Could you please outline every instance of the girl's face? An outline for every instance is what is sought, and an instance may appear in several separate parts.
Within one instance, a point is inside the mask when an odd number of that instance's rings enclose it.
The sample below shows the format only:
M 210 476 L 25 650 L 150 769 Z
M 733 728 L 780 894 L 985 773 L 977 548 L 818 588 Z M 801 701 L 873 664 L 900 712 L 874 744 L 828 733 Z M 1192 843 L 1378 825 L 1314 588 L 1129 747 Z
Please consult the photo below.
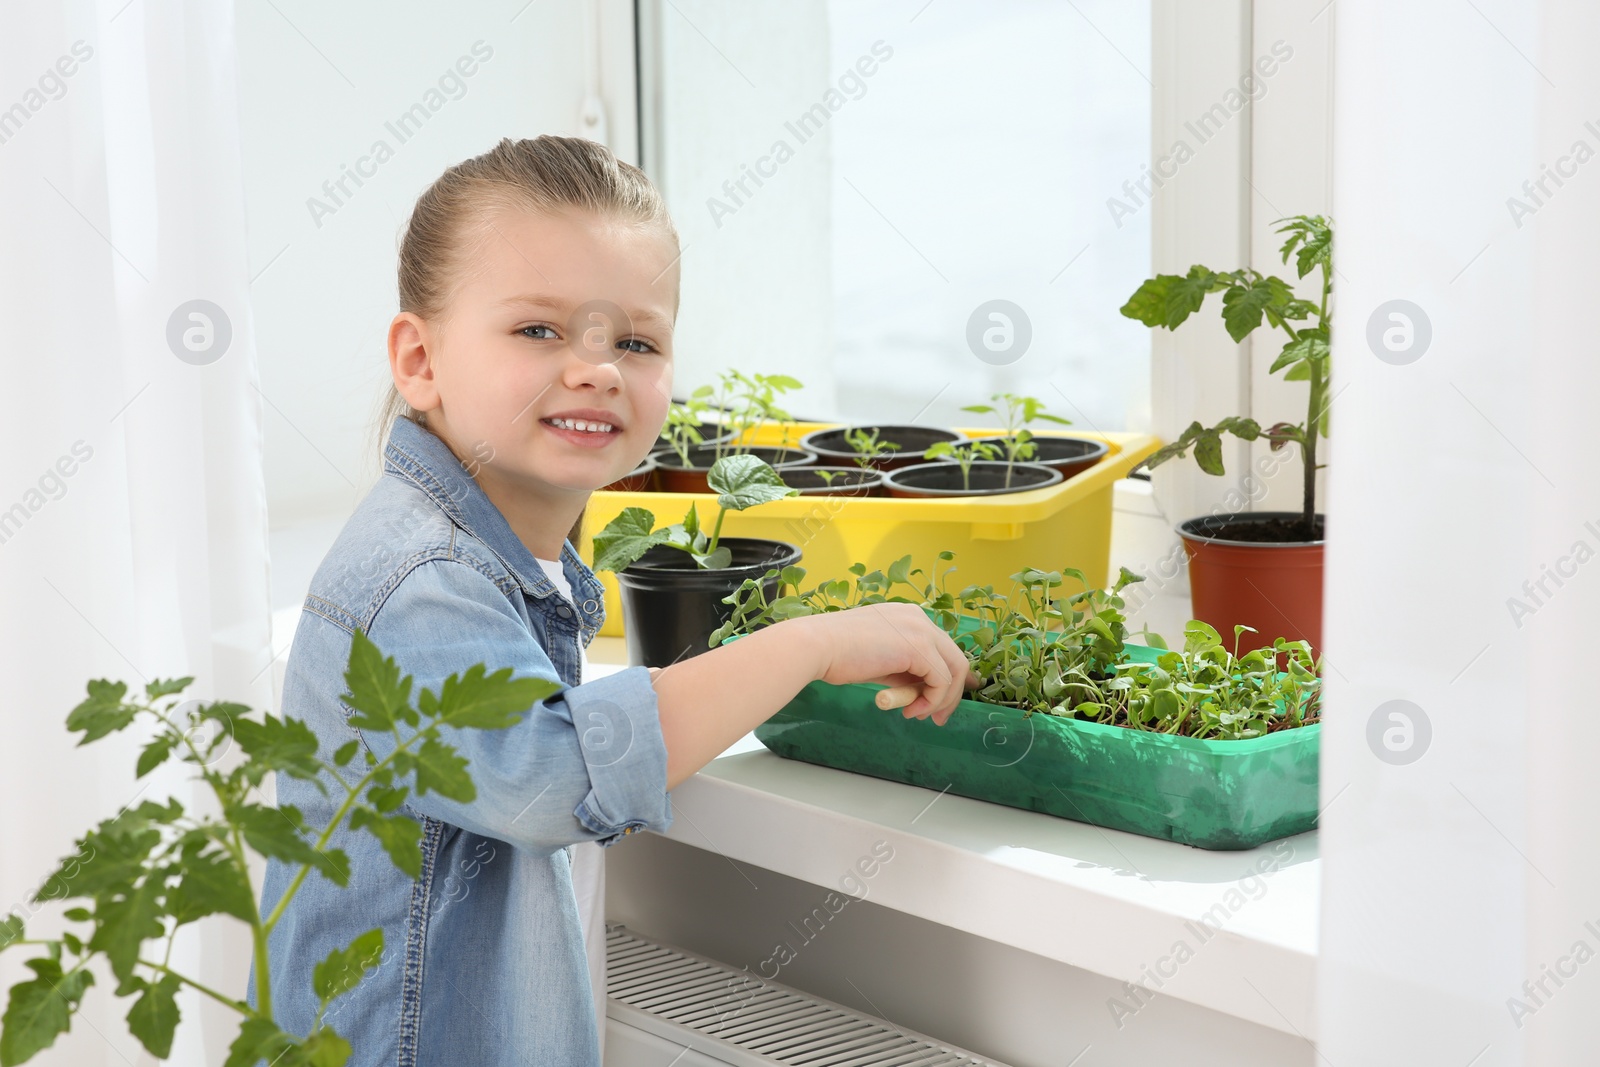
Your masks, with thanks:
M 482 238 L 441 324 L 402 312 L 391 328 L 390 346 L 398 389 L 486 488 L 530 490 L 544 495 L 586 494 L 627 474 L 642 461 L 658 438 L 670 404 L 673 324 L 676 308 L 678 251 L 671 239 L 658 231 L 581 212 L 546 214 L 528 210 L 502 210 L 483 217 Z

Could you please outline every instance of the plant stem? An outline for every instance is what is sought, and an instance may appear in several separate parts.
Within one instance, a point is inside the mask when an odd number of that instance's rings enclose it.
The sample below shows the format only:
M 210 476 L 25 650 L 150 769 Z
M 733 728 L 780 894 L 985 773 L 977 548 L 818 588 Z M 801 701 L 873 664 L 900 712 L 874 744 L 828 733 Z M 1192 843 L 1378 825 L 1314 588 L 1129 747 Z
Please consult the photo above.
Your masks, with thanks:
M 1306 540 L 1314 540 L 1316 454 L 1324 407 L 1323 396 L 1328 384 L 1324 379 L 1319 360 L 1310 360 L 1309 401 L 1305 441 L 1301 450 L 1304 465 L 1303 516 Z M 1331 283 L 1331 272 L 1328 264 L 1322 264 L 1323 283 L 1318 315 L 1320 326 L 1328 332 L 1327 306 Z
M 1315 489 L 1317 438 L 1319 433 L 1318 414 L 1323 388 L 1321 371 L 1314 361 L 1309 361 L 1310 365 L 1310 404 L 1305 437 L 1302 444 L 1303 474 L 1303 518 L 1306 540 L 1314 541 Z
M 266 932 L 259 917 L 259 910 L 252 885 L 252 915 L 251 922 L 258 1004 L 263 1017 L 272 1018 L 270 977 L 267 953 Z M 178 728 L 163 712 L 151 705 L 147 705 L 148 709 L 180 737 L 194 759 L 224 812 L 228 810 L 230 800 L 223 781 L 206 763 L 187 732 Z M 251 884 L 251 875 L 243 848 L 241 833 L 238 826 L 229 821 L 230 838 L 225 844 L 237 869 L 247 883 Z M 168 952 L 170 956 L 171 943 L 169 939 Z
M 717 547 L 724 518 L 726 514 L 726 509 L 719 507 L 718 515 L 707 548 L 707 554 L 714 552 Z
M 270 1012 L 263 1009 L 252 1009 L 246 1002 L 235 1000 L 207 986 L 193 980 L 163 964 L 139 958 L 137 963 L 176 977 L 181 983 L 187 985 L 227 1006 L 231 1007 L 246 1015 L 270 1019 Z
M 404 742 L 397 743 L 396 750 L 370 768 L 366 776 L 354 787 L 350 789 L 346 798 L 313 847 L 319 852 L 327 845 L 336 829 L 341 825 L 350 808 L 376 774 L 393 761 L 395 757 L 424 735 L 425 730 L 419 730 Z M 264 946 L 266 935 L 274 928 L 311 869 L 311 863 L 304 863 L 264 923 L 264 932 L 258 936 L 259 943 Z

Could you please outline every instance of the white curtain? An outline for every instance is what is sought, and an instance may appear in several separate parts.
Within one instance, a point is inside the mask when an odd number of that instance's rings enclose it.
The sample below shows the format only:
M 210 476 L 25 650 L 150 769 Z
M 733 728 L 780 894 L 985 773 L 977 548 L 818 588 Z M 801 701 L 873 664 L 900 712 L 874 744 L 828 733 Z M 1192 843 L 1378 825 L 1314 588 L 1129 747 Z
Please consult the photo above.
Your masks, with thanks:
M 1335 10 L 1334 201 L 1339 233 L 1332 505 L 1339 517 L 1329 546 L 1326 653 L 1333 664 L 1323 770 L 1324 889 L 1319 987 L 1319 1063 L 1373 1067 L 1430 1064 L 1493 1067 L 1593 1064 L 1600 1007 L 1600 864 L 1595 847 L 1600 737 L 1588 673 L 1600 624 L 1600 491 L 1592 429 L 1599 385 L 1592 318 L 1600 272 L 1600 79 L 1592 60 L 1600 19 L 1593 6 L 1557 0 L 1451 5 L 1345 0 Z
M 59 928 L 59 905 L 36 909 L 25 901 L 78 833 L 132 801 L 174 795 L 195 811 L 205 799 L 186 774 L 170 767 L 136 783 L 137 730 L 78 750 L 63 723 L 90 678 L 124 680 L 136 691 L 154 677 L 195 676 L 187 696 L 269 706 L 271 695 L 266 506 L 261 463 L 261 407 L 253 342 L 235 84 L 233 6 L 216 0 L 49 3 L 30 0 L 0 10 L 0 323 L 4 326 L 4 408 L 0 429 L 0 910 L 17 909 L 41 932 Z M 132 1000 L 113 999 L 110 975 L 102 971 L 70 1033 L 33 1063 L 81 1065 L 151 1063 L 122 1020 Z M 180 937 L 172 965 L 219 990 L 243 997 L 249 942 L 239 925 L 207 920 L 205 938 Z M 198 1067 L 223 1061 L 239 1017 L 188 992 L 179 1000 L 184 1019 L 170 1062 Z M 26 949 L 0 955 L 0 987 L 21 979 Z

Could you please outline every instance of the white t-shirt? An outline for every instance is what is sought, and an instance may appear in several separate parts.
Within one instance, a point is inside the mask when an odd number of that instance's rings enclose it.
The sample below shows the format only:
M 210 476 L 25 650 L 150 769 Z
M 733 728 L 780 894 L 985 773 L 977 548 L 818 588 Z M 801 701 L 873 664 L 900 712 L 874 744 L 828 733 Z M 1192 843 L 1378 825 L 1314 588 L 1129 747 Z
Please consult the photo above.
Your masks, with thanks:
M 571 864 L 574 890 L 586 949 L 601 1051 L 603 1057 L 606 1023 L 606 939 L 604 910 L 605 888 L 605 871 L 604 850 L 595 842 L 580 842 L 571 847 Z M 562 597 L 575 606 L 575 599 L 560 562 L 535 557 Z M 586 650 L 580 641 L 580 684 L 589 673 Z

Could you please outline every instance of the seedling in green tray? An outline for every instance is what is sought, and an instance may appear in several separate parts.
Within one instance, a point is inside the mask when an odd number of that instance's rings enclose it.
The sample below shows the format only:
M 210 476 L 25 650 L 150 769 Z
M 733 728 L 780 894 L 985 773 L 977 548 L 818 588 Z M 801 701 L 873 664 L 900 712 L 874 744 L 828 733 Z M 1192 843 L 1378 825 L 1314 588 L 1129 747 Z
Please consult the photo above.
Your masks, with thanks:
M 1150 732 L 1220 740 L 1241 740 L 1318 721 L 1320 713 L 1320 668 L 1306 642 L 1278 639 L 1272 647 L 1236 655 L 1213 628 L 1198 620 L 1187 623 L 1183 650 L 1168 650 L 1158 634 L 1142 633 L 1153 650 L 1137 660 L 1130 658 L 1123 588 L 1142 579 L 1123 568 L 1110 589 L 1092 588 L 1081 571 L 1026 568 L 1011 576 L 1015 586 L 1008 595 L 976 584 L 951 593 L 944 585 L 954 565 L 930 576 L 905 556 L 885 569 L 868 572 L 862 563 L 849 568 L 854 580 L 828 579 L 802 591 L 806 571 L 796 565 L 747 581 L 726 600 L 734 606 L 730 620 L 712 636 L 712 644 L 781 620 L 888 601 L 918 603 L 956 640 L 981 680 L 972 699 L 1021 711 L 1088 720 Z M 777 595 L 768 601 L 763 583 L 777 578 Z M 1068 578 L 1082 585 L 1081 591 L 1062 595 Z M 955 554 L 941 551 L 939 561 L 949 563 Z

